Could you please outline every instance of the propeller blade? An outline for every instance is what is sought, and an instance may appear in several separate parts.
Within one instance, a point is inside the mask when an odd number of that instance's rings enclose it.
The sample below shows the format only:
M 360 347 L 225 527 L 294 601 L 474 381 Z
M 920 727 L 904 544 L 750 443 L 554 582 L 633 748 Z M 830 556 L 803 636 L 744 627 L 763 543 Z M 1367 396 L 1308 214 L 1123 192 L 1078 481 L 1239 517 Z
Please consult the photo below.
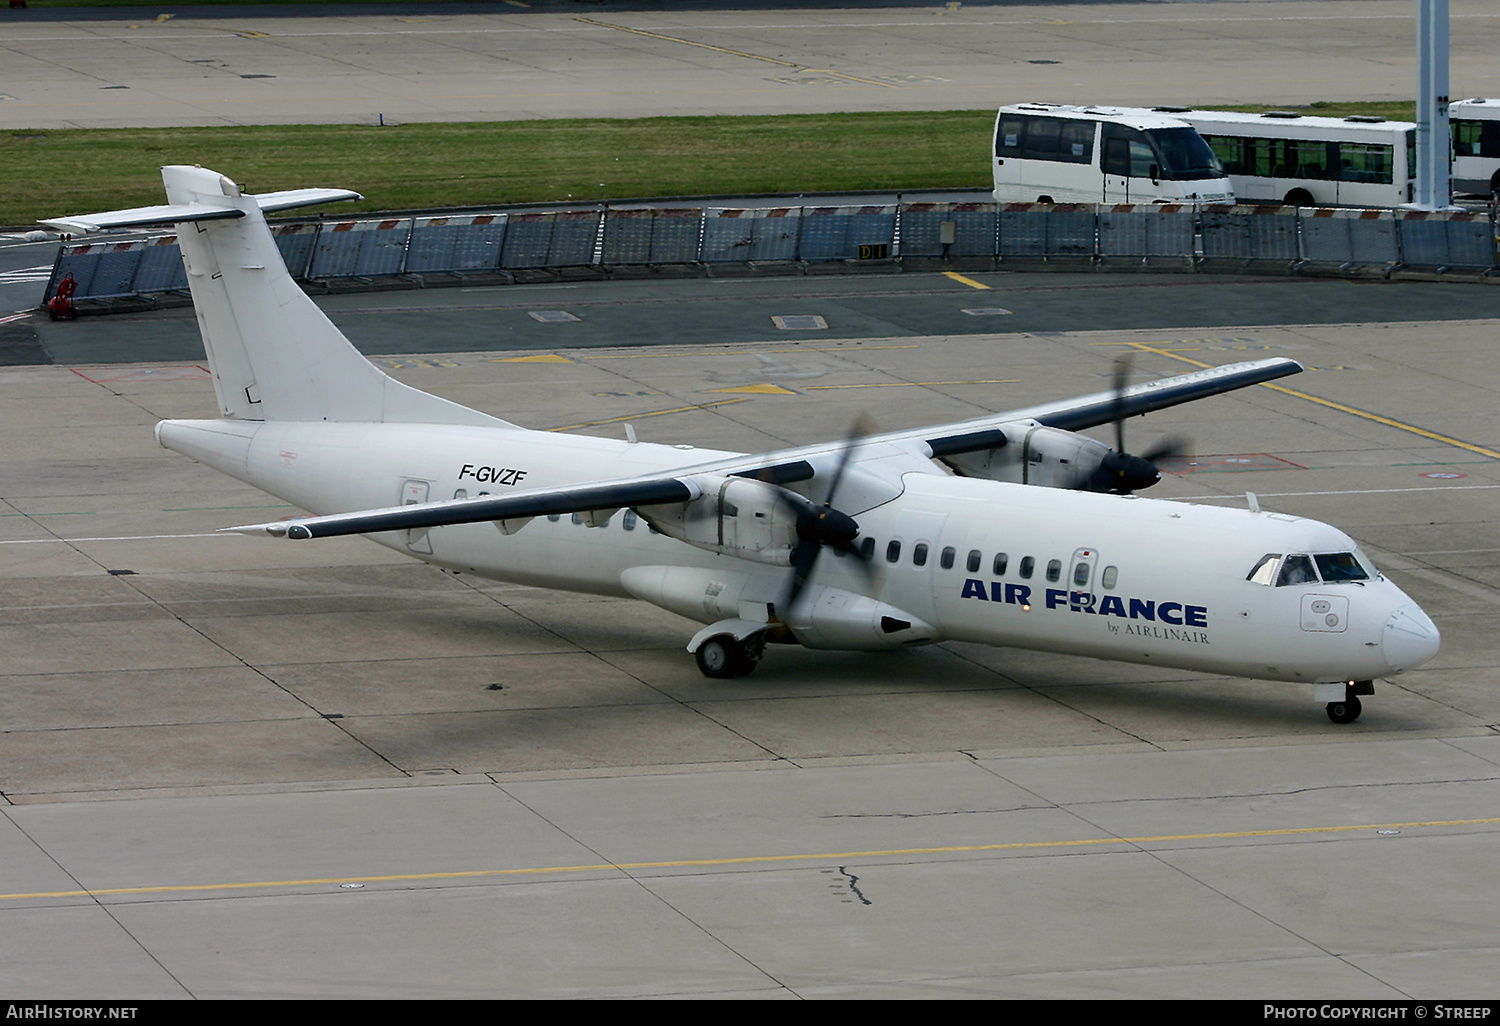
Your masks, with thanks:
M 1125 453 L 1124 426 L 1124 394 L 1133 363 L 1133 357 L 1128 353 L 1117 358 L 1114 365 L 1112 415 L 1116 436 L 1116 452 Z
M 858 524 L 850 516 L 835 508 L 833 504 L 860 440 L 875 431 L 875 423 L 862 412 L 848 434 L 828 484 L 823 503 L 818 505 L 784 489 L 778 489 L 779 500 L 794 511 L 799 542 L 792 554 L 792 573 L 778 607 L 784 611 L 783 616 L 791 616 L 811 577 L 818 558 L 825 546 L 841 554 L 853 557 L 867 580 L 874 579 L 874 567 L 854 543 L 859 534 Z
M 1140 454 L 1141 458 L 1153 464 L 1162 459 L 1177 458 L 1188 456 L 1192 454 L 1192 440 L 1186 436 L 1170 435 L 1160 439 Z
M 841 483 L 846 469 L 850 463 L 860 440 L 875 432 L 876 426 L 867 413 L 861 412 L 852 426 L 840 454 L 840 458 L 829 484 L 823 504 L 826 507 L 830 507 Z

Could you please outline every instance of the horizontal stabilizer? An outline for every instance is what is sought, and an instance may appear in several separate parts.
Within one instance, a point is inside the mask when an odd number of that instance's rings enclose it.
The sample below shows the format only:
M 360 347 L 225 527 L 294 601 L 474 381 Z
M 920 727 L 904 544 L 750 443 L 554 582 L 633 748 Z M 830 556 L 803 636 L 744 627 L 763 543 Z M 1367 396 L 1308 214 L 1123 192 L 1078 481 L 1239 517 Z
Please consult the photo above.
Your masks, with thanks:
M 177 204 L 134 208 L 90 214 L 76 215 L 44 220 L 40 223 L 66 231 L 84 233 L 101 231 L 106 229 L 180 223 L 184 222 L 242 218 L 245 212 L 234 208 L 196 204 Z
M 253 195 L 263 214 L 339 201 L 357 201 L 365 198 L 360 194 L 351 190 L 324 188 L 308 188 Z
M 172 224 L 199 221 L 242 218 L 245 211 L 234 207 L 194 203 L 160 205 L 54 218 L 39 222 L 65 231 L 84 233 L 101 231 L 107 229 Z M 363 199 L 362 195 L 349 189 L 307 188 L 256 195 L 252 197 L 263 213 L 269 213 L 339 201 Z

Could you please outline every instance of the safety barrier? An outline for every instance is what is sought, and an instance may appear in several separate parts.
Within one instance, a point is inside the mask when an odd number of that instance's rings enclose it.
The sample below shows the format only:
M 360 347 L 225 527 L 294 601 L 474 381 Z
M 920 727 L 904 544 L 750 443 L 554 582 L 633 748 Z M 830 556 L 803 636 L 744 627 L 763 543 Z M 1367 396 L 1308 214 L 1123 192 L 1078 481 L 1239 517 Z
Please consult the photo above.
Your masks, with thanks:
M 603 274 L 622 267 L 831 264 L 841 262 L 981 260 L 1023 267 L 1032 262 L 1109 266 L 1123 262 L 1183 268 L 1253 266 L 1266 270 L 1362 273 L 1410 268 L 1499 272 L 1494 222 L 1478 213 L 1244 206 L 1009 204 L 967 202 L 753 208 L 641 208 L 336 220 L 276 225 L 272 233 L 288 269 L 299 280 L 330 283 L 441 275 L 548 273 L 582 267 Z M 62 245 L 46 295 L 70 272 L 77 283 L 76 300 L 107 300 L 184 290 L 188 286 L 173 235 L 126 242 L 81 242 Z

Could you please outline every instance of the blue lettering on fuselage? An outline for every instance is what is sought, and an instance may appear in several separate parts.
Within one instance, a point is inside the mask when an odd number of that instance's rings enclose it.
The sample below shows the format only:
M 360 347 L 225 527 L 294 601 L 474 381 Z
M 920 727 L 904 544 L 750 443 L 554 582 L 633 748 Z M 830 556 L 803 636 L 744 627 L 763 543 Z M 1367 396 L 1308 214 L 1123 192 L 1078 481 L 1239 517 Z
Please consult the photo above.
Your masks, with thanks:
M 1132 620 L 1158 621 L 1172 625 L 1206 628 L 1208 624 L 1208 611 L 1206 606 L 1169 601 L 1164 602 L 1112 595 L 1097 596 L 1093 593 L 1049 588 L 1045 590 L 1045 608 Z M 992 581 L 987 587 L 984 581 L 970 578 L 963 581 L 960 598 L 1030 607 L 1031 589 L 1027 586 Z

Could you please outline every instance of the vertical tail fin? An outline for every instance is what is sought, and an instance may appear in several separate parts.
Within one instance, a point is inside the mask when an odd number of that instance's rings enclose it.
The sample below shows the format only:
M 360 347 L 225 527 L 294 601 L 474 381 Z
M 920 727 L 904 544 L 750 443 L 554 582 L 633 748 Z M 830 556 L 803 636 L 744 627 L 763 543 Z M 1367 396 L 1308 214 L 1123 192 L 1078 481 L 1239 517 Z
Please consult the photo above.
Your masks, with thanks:
M 291 278 L 266 224 L 263 212 L 355 197 L 359 194 L 338 190 L 302 190 L 245 197 L 229 178 L 201 167 L 167 166 L 162 169 L 168 205 L 47 221 L 72 230 L 174 222 L 222 415 L 241 420 L 393 422 L 512 426 L 506 422 L 396 382 L 366 360 Z

